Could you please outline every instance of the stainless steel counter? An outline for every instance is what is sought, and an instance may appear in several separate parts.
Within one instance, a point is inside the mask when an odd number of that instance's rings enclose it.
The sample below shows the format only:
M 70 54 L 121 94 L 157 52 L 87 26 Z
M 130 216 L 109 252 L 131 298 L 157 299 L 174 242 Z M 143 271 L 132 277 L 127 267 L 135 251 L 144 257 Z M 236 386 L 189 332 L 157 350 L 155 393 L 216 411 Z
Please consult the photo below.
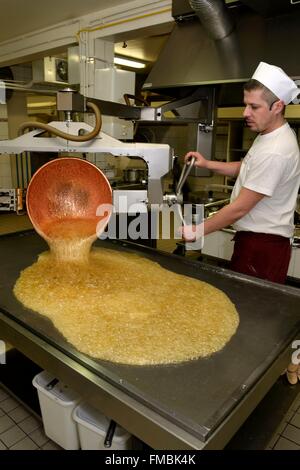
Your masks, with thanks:
M 224 446 L 271 387 L 285 366 L 291 353 L 290 344 L 300 330 L 300 290 L 261 281 L 218 268 L 197 263 L 172 255 L 164 254 L 150 248 L 117 242 L 97 242 L 103 249 L 107 247 L 120 251 L 125 250 L 148 257 L 175 272 L 209 282 L 226 293 L 235 304 L 240 316 L 240 324 L 236 334 L 223 350 L 207 358 L 175 365 L 155 366 L 128 366 L 97 360 L 80 353 L 71 346 L 46 318 L 21 306 L 12 293 L 12 288 L 21 270 L 32 263 L 40 252 L 46 249 L 45 243 L 32 231 L 0 237 L 0 254 L 2 268 L 0 274 L 0 323 L 1 339 L 6 340 L 42 367 L 48 370 L 77 390 L 86 399 L 135 435 L 155 449 L 218 449 Z

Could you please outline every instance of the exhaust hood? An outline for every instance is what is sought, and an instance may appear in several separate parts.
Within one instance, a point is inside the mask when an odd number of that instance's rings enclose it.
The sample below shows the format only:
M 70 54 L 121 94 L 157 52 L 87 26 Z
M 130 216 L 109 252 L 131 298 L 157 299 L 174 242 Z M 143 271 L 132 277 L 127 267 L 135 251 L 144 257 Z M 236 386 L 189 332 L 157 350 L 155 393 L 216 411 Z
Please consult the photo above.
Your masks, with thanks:
M 254 0 L 246 0 L 228 5 L 222 5 L 229 14 L 234 26 L 227 36 L 217 40 L 209 33 L 205 18 L 205 29 L 201 23 L 198 11 L 193 7 L 197 1 L 173 0 L 173 13 L 176 23 L 169 39 L 144 84 L 143 89 L 164 92 L 169 88 L 169 95 L 174 94 L 173 88 L 178 88 L 214 84 L 238 83 L 247 81 L 252 75 L 259 62 L 264 61 L 279 66 L 294 79 L 300 78 L 300 61 L 297 56 L 297 47 L 300 35 L 300 6 L 292 4 L 290 0 L 272 1 L 273 11 L 270 1 L 263 2 Z M 218 2 L 210 2 L 208 11 Z M 212 24 L 216 20 L 212 17 Z

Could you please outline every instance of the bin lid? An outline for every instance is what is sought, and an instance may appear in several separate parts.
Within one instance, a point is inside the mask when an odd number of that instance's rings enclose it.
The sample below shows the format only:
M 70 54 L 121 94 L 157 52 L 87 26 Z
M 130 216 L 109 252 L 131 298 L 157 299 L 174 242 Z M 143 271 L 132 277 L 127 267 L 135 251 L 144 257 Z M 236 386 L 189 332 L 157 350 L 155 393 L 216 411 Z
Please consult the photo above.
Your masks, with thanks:
M 93 428 L 95 432 L 99 431 L 103 434 L 106 434 L 110 423 L 110 419 L 104 415 L 99 411 L 92 406 L 86 403 L 82 403 L 77 406 L 74 412 L 74 420 L 84 425 L 86 424 Z M 130 435 L 125 429 L 117 425 L 115 429 L 114 439 L 123 439 L 129 437 Z
M 80 400 L 80 396 L 77 392 L 73 390 L 67 385 L 60 381 L 54 384 L 51 389 L 47 389 L 47 385 L 48 385 L 55 380 L 55 376 L 50 373 L 46 371 L 43 371 L 33 378 L 33 385 L 40 390 L 40 391 L 52 396 L 52 398 L 55 398 L 62 402 L 63 405 L 66 405 L 78 402 Z

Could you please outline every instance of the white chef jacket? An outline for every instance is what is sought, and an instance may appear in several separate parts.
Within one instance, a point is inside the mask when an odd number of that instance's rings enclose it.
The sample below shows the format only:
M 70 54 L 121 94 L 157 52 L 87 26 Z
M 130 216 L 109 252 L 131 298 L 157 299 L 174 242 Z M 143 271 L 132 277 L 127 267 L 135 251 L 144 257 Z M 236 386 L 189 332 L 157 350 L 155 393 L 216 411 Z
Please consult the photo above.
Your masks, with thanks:
M 255 207 L 233 225 L 237 231 L 250 231 L 258 233 L 275 234 L 290 238 L 294 232 L 294 213 L 300 181 L 300 155 L 296 135 L 286 122 L 280 127 L 269 133 L 258 135 L 243 161 L 231 197 L 231 203 L 236 199 L 242 187 L 246 188 L 265 195 L 263 199 L 257 203 Z

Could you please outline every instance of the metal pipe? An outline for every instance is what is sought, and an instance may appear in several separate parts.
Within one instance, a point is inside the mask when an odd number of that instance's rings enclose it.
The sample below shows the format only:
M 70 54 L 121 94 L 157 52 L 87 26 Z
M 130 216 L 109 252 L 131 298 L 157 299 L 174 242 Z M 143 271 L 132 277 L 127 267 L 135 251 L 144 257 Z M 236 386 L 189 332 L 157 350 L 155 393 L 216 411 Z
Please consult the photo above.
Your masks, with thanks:
M 227 199 L 223 199 L 218 201 L 211 202 L 206 204 L 204 204 L 204 208 L 214 207 L 217 206 L 228 203 L 230 200 L 230 198 L 225 198 Z
M 206 30 L 208 34 L 211 38 L 215 40 L 219 40 L 225 38 L 233 31 L 234 27 L 234 23 L 233 19 L 230 15 L 228 10 L 223 0 L 189 0 L 190 6 L 195 12 L 199 18 L 203 26 Z
M 47 124 L 38 122 L 30 121 L 24 123 L 19 127 L 18 131 L 19 135 L 22 135 L 25 129 L 29 128 L 40 129 L 44 130 L 50 133 L 63 138 L 67 140 L 79 142 L 85 142 L 94 138 L 98 135 L 101 129 L 102 123 L 101 113 L 97 105 L 91 102 L 87 102 L 86 106 L 94 111 L 96 119 L 96 123 L 93 130 L 87 134 L 81 135 L 72 135 L 59 130 Z

